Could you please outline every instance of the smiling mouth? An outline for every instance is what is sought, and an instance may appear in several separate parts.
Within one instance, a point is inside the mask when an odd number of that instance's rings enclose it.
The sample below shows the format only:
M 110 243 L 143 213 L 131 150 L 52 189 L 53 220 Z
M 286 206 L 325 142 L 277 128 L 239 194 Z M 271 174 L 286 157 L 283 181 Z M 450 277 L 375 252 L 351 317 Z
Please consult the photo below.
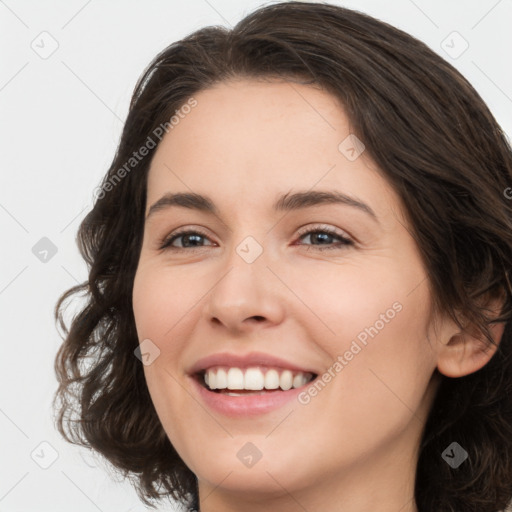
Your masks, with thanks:
M 293 389 L 297 389 L 305 386 L 314 380 L 318 374 L 267 367 L 257 366 L 255 367 L 242 368 L 232 367 L 216 367 L 207 369 L 195 374 L 195 377 L 204 388 L 211 392 L 231 396 L 260 395 Z

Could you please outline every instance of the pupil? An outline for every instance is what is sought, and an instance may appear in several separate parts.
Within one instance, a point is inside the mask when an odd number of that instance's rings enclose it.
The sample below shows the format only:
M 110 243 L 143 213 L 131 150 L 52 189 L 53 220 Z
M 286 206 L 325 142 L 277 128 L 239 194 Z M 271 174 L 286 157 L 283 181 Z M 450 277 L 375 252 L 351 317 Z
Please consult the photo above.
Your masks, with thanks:
M 198 243 L 194 243 L 196 242 L 202 238 L 198 235 L 186 235 L 184 238 L 185 245 L 187 245 L 187 242 L 193 241 L 191 245 L 199 245 Z M 195 242 L 192 240 L 195 239 Z
M 316 233 L 315 236 L 317 241 L 326 240 L 326 236 L 327 238 L 331 237 L 331 235 L 327 233 Z

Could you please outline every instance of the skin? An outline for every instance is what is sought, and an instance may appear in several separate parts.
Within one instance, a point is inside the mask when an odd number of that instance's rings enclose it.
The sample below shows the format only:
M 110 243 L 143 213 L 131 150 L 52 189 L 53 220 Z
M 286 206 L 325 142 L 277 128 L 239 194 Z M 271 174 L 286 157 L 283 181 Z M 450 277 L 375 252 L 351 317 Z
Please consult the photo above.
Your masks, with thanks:
M 351 132 L 341 105 L 329 94 L 313 86 L 243 79 L 222 83 L 195 95 L 198 105 L 164 137 L 153 158 L 148 176 L 147 209 L 167 192 L 192 192 L 209 196 L 220 210 L 217 215 L 177 206 L 161 209 L 146 220 L 143 243 L 133 289 L 133 308 L 140 341 L 148 338 L 160 349 L 160 355 L 144 369 L 149 390 L 165 432 L 184 461 L 198 477 L 201 511 L 340 511 L 417 512 L 413 497 L 418 444 L 439 380 L 434 369 L 455 378 L 477 370 L 487 362 L 494 351 L 483 351 L 480 339 L 463 334 L 449 318 L 437 317 L 434 330 L 428 281 L 417 247 L 409 232 L 399 198 L 365 152 L 352 162 L 337 147 Z M 295 400 L 275 411 L 251 418 L 231 418 L 204 408 L 186 371 L 199 358 L 218 352 L 246 353 L 259 350 L 324 373 L 349 349 L 354 339 L 397 302 L 403 307 L 307 405 Z M 285 213 L 272 211 L 272 204 L 282 193 L 309 190 L 336 190 L 362 200 L 375 212 L 378 222 L 364 212 L 346 205 L 324 204 Z M 182 237 L 174 242 L 175 249 L 159 250 L 159 241 L 184 227 L 207 233 L 195 246 Z M 353 241 L 353 245 L 340 245 L 337 238 L 300 237 L 299 228 L 327 226 Z M 249 235 L 260 244 L 264 252 L 252 263 L 245 262 L 235 249 Z M 249 469 L 236 456 L 247 442 L 255 444 L 263 457 Z M 503 329 L 494 329 L 498 340 Z

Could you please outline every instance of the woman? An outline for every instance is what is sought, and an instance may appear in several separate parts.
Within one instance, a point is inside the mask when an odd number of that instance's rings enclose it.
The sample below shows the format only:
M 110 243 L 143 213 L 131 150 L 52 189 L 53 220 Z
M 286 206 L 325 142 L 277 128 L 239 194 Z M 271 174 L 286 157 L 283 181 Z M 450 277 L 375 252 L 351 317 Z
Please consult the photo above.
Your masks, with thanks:
M 62 323 L 63 304 L 77 292 L 87 292 L 87 304 L 74 319 L 56 359 L 58 428 L 68 440 L 92 447 L 133 480 L 144 502 L 167 496 L 200 511 L 263 510 L 423 511 L 499 511 L 512 499 L 512 380 L 509 271 L 512 258 L 512 216 L 507 192 L 512 182 L 512 151 L 498 125 L 478 94 L 456 70 L 413 37 L 361 13 L 330 5 L 287 2 L 259 8 L 231 30 L 207 27 L 168 47 L 155 58 L 137 84 L 117 154 L 96 195 L 97 202 L 80 227 L 78 242 L 90 269 L 89 281 L 64 293 L 55 310 Z

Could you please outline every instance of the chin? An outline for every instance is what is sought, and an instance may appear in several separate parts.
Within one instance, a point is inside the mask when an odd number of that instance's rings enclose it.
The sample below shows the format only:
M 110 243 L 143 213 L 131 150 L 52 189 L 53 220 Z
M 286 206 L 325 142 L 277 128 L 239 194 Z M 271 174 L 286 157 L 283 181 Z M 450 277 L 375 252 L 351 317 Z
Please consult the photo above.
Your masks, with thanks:
M 275 495 L 283 494 L 283 487 L 290 493 L 293 489 L 303 489 L 312 479 L 311 466 L 307 466 L 307 474 L 302 474 L 297 468 L 305 468 L 303 454 L 295 447 L 288 453 L 279 450 L 278 446 L 283 446 L 283 440 L 276 437 L 271 444 L 262 436 L 239 436 L 225 440 L 222 444 L 215 442 L 215 447 L 202 445 L 202 449 L 196 450 L 200 456 L 186 462 L 199 479 L 215 487 L 221 483 L 223 489 L 230 492 L 235 492 Z

